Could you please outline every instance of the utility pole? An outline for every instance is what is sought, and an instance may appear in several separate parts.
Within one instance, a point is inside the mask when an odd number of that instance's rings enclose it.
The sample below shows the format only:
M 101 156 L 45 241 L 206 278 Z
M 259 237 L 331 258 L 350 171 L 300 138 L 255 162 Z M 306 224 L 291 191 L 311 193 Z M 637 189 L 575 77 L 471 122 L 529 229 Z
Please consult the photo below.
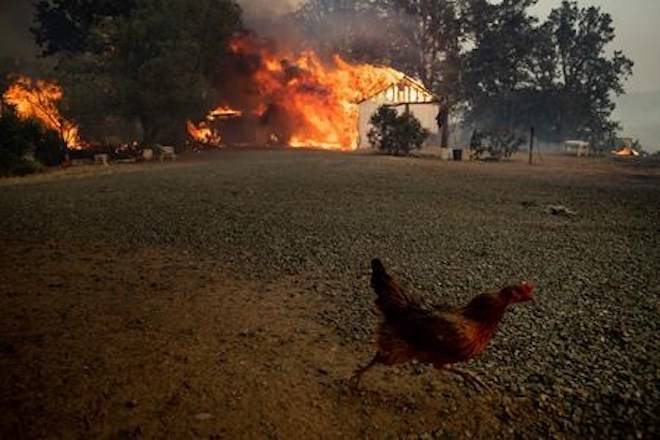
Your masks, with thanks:
M 534 126 L 531 126 L 530 131 L 530 136 L 529 155 L 529 164 L 532 165 L 533 163 L 533 150 L 534 146 L 535 130 Z

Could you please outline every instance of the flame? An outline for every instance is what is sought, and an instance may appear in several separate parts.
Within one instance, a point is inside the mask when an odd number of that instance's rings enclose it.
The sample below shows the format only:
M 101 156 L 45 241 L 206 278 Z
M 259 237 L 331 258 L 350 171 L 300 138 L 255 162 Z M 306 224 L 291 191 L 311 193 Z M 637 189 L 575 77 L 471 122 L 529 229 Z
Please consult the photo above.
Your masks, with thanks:
M 87 144 L 80 138 L 78 126 L 72 122 L 64 119 L 57 108 L 57 104 L 63 97 L 62 88 L 55 82 L 40 80 L 33 81 L 30 77 L 21 76 L 10 86 L 3 96 L 4 101 L 9 104 L 15 106 L 18 116 L 23 119 L 33 118 L 40 122 L 44 127 L 57 131 L 69 149 L 83 149 Z
M 613 154 L 622 157 L 633 157 L 640 156 L 640 153 L 631 147 L 626 146 L 621 149 L 617 151 L 612 151 Z
M 285 125 L 284 129 L 272 134 L 281 142 L 293 147 L 313 147 L 329 149 L 350 150 L 357 148 L 358 140 L 358 103 L 379 92 L 391 84 L 400 82 L 406 75 L 389 67 L 350 63 L 336 55 L 325 61 L 313 50 L 305 50 L 296 54 L 291 52 L 277 52 L 270 46 L 250 36 L 234 38 L 229 45 L 229 53 L 238 58 L 237 65 L 250 65 L 249 75 L 257 103 L 245 109 L 245 113 L 266 119 L 274 112 L 279 125 Z
M 195 125 L 192 121 L 187 121 L 187 131 L 191 138 L 197 142 L 203 144 L 219 146 L 221 143 L 222 139 L 218 132 L 214 128 L 210 127 L 207 123 L 203 121 Z
M 222 138 L 217 129 L 212 126 L 212 122 L 219 119 L 228 119 L 240 117 L 242 116 L 243 112 L 224 105 L 220 105 L 208 113 L 206 117 L 206 121 L 202 121 L 196 124 L 191 121 L 187 121 L 187 131 L 190 137 L 198 143 L 213 146 L 221 146 Z
M 242 116 L 242 111 L 234 109 L 228 106 L 219 106 L 213 110 L 207 115 L 207 119 L 211 121 L 217 119 L 227 119 Z

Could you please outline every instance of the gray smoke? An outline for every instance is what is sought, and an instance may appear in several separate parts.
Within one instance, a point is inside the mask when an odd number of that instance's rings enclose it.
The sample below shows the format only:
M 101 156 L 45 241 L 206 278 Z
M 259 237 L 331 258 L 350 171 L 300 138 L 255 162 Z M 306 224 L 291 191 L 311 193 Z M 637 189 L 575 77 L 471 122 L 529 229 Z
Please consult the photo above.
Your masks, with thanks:
M 237 0 L 244 10 L 244 20 L 247 28 L 262 36 L 273 40 L 282 46 L 291 48 L 314 47 L 323 56 L 338 53 L 355 61 L 383 62 L 388 58 L 385 52 L 396 34 L 409 35 L 416 24 L 414 20 L 402 14 L 385 18 L 379 13 L 373 2 L 353 0 Z
M 266 22 L 270 22 L 278 19 L 283 16 L 294 12 L 301 4 L 303 0 L 237 0 L 244 11 L 244 16 L 246 23 L 249 27 L 256 27 Z

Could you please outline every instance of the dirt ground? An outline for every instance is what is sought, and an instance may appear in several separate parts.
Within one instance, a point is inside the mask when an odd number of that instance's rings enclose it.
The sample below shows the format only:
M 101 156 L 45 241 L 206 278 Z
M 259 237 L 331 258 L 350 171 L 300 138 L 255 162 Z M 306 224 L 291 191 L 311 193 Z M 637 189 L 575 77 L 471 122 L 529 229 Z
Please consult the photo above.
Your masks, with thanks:
M 354 368 L 370 358 L 373 347 L 365 333 L 373 328 L 366 256 L 388 251 L 361 243 L 358 250 L 324 254 L 341 233 L 327 226 L 322 239 L 315 236 L 328 219 L 320 212 L 309 228 L 286 235 L 286 224 L 300 226 L 333 199 L 318 197 L 334 188 L 348 198 L 337 219 L 382 195 L 369 186 L 389 186 L 392 172 L 402 179 L 445 173 L 443 179 L 472 186 L 503 178 L 520 192 L 515 201 L 544 200 L 547 183 L 565 188 L 593 185 L 594 192 L 567 198 L 573 205 L 596 193 L 615 201 L 610 208 L 604 200 L 595 200 L 645 234 L 657 227 L 658 206 L 639 212 L 659 195 L 660 174 L 656 169 L 594 160 L 587 166 L 568 159 L 549 159 L 534 169 L 518 164 L 445 164 L 429 159 L 401 159 L 303 152 L 250 152 L 188 158 L 174 164 L 135 165 L 69 170 L 0 182 L 0 207 L 3 217 L 0 252 L 0 438 L 14 438 L 570 438 L 597 437 L 594 432 L 567 427 L 547 401 L 561 398 L 501 385 L 489 393 L 477 392 L 454 376 L 440 374 L 420 365 L 374 371 L 355 392 L 346 383 Z M 406 266 L 405 260 L 417 261 L 407 250 L 417 245 L 422 260 L 440 247 L 423 241 L 385 255 L 403 260 L 398 270 L 413 288 L 444 290 L 423 266 Z M 477 294 L 479 288 L 522 274 L 483 266 L 476 269 L 491 275 L 469 281 L 465 290 Z M 638 283 L 653 283 L 654 251 L 649 251 Z M 364 174 L 361 185 L 342 186 L 345 166 Z M 261 225 L 248 212 L 272 223 L 283 221 L 282 230 L 260 236 Z M 657 322 L 657 285 L 650 285 L 649 320 Z M 507 364 L 507 344 L 498 349 L 505 357 L 486 358 L 484 366 Z M 619 186 L 642 198 L 642 205 L 628 206 Z M 422 204 L 434 189 L 413 184 L 403 191 L 419 192 Z M 643 431 L 631 425 L 623 433 L 645 439 L 658 425 Z M 446 190 L 456 199 L 475 195 L 447 184 Z M 526 331 L 509 321 L 501 338 Z M 471 296 L 451 284 L 443 288 L 462 300 Z M 219 209 L 200 212 L 185 208 L 207 203 Z M 525 345 L 520 345 L 517 369 L 524 369 Z M 442 220 L 453 222 L 462 209 L 458 207 Z M 526 222 L 517 218 L 506 228 L 520 229 Z M 481 250 L 473 258 L 495 257 L 497 253 Z M 489 206 L 497 220 L 501 200 Z M 650 352 L 651 369 L 657 367 L 657 353 Z M 636 252 L 628 252 L 633 265 L 640 264 Z M 601 264 L 617 263 L 619 256 L 609 256 Z M 549 219 L 539 212 L 539 222 L 571 221 Z M 528 274 L 537 265 L 523 263 Z M 355 295 L 365 297 L 352 307 Z M 467 273 L 458 272 L 456 285 Z M 535 184 L 524 186 L 531 174 Z M 647 329 L 640 323 L 640 339 Z M 414 277 L 426 277 L 415 286 Z
M 407 372 L 386 373 L 363 392 L 353 393 L 345 382 L 357 364 L 365 360 L 363 346 L 342 343 L 334 333 L 313 319 L 326 305 L 318 295 L 298 288 L 294 279 L 282 279 L 264 285 L 240 279 L 214 264 L 170 249 L 126 249 L 90 244 L 83 248 L 56 242 L 40 243 L 12 241 L 2 248 L 3 270 L 3 371 L 2 424 L 5 434 L 15 438 L 92 438 L 185 437 L 256 438 L 377 437 L 436 429 L 437 418 L 448 432 L 487 434 L 510 428 L 499 420 L 509 411 L 523 415 L 530 405 L 526 400 L 499 395 L 477 395 L 451 378 L 436 377 L 431 373 L 410 376 Z M 46 261 L 37 274 L 25 261 Z M 464 419 L 466 412 L 477 417 L 478 425 Z M 446 397 L 453 403 L 447 408 Z

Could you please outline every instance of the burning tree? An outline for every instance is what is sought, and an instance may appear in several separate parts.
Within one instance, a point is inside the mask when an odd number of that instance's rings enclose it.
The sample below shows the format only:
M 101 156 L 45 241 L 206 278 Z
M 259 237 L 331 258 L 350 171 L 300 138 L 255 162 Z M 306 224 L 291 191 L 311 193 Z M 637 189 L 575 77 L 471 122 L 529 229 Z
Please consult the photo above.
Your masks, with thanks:
M 102 138 L 104 120 L 119 119 L 140 127 L 138 131 L 144 143 L 175 142 L 185 139 L 186 121 L 192 117 L 200 118 L 217 99 L 212 81 L 222 75 L 218 68 L 228 38 L 242 26 L 240 7 L 232 0 L 147 0 L 124 2 L 110 2 L 103 0 L 89 0 L 89 8 L 80 8 L 77 2 L 39 2 L 36 35 L 45 53 L 57 58 L 61 83 L 68 89 L 75 90 L 75 100 L 72 107 L 92 125 L 99 124 L 97 137 Z M 60 31 L 77 35 L 76 44 L 67 44 Z M 57 27 L 58 17 L 64 24 L 61 29 Z
M 32 118 L 40 122 L 45 128 L 53 130 L 58 133 L 64 145 L 71 149 L 79 149 L 85 146 L 79 135 L 79 130 L 77 125 L 63 118 L 57 106 L 63 96 L 62 88 L 55 82 L 40 80 L 34 81 L 27 77 L 19 77 L 10 86 L 3 96 L 5 102 L 15 107 L 18 116 L 24 119 Z

